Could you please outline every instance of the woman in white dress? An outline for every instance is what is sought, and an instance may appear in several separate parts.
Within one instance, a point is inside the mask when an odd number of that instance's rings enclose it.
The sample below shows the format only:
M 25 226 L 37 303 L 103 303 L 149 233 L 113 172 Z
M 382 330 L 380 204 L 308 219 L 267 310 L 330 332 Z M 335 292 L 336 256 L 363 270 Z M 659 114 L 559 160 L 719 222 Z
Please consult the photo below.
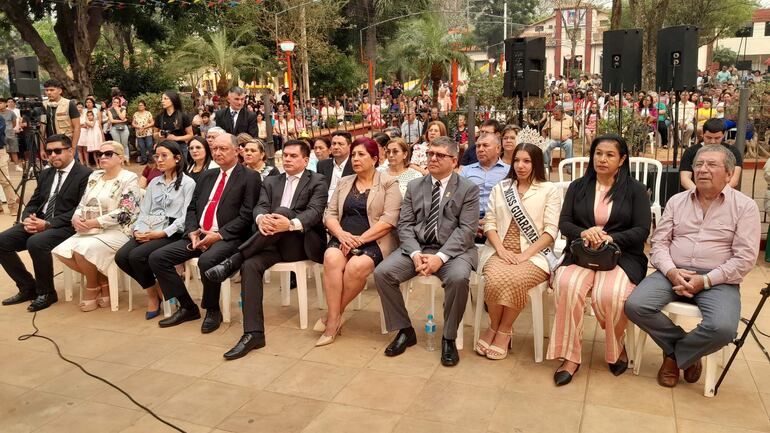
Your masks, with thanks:
M 52 252 L 63 264 L 85 276 L 87 286 L 80 305 L 81 310 L 85 312 L 94 310 L 98 307 L 109 307 L 110 303 L 108 280 L 106 276 L 108 268 L 112 265 L 116 252 L 128 241 L 132 225 L 138 213 L 141 191 L 138 186 L 136 173 L 120 168 L 125 157 L 122 144 L 114 141 L 108 141 L 103 143 L 99 151 L 94 153 L 102 169 L 93 172 L 89 177 L 86 190 L 72 218 L 72 223 L 77 233 L 57 246 Z

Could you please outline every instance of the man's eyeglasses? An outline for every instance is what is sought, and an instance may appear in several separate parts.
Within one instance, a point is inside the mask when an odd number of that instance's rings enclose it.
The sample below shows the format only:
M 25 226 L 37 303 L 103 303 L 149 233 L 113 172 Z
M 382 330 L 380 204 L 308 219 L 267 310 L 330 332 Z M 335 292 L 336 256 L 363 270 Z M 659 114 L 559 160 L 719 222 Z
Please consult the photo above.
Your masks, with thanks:
M 429 151 L 425 153 L 428 159 L 432 159 L 434 156 L 438 160 L 442 160 L 444 159 L 453 157 L 453 155 Z
M 705 162 L 701 161 L 699 161 L 692 165 L 695 169 L 699 169 L 705 167 L 710 170 L 713 170 L 717 168 L 724 167 L 724 165 L 713 161 L 709 161 Z
M 50 156 L 53 154 L 60 155 L 66 150 L 71 148 L 69 147 L 63 147 L 65 148 L 47 149 L 45 150 L 46 154 Z
M 111 151 L 107 151 L 103 152 L 99 151 L 95 151 L 94 154 L 97 159 L 106 158 L 108 159 L 113 157 L 116 153 L 117 152 Z

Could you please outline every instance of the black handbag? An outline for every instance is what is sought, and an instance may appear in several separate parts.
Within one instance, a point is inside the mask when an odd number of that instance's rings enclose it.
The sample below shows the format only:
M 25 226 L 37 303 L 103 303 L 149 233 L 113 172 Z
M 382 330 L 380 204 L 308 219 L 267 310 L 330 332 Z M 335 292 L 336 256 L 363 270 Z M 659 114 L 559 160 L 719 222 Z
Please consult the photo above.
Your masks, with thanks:
M 581 267 L 597 271 L 609 271 L 615 268 L 621 255 L 620 248 L 614 243 L 605 243 L 597 249 L 584 245 L 583 239 L 579 238 L 571 242 L 570 249 L 575 264 Z

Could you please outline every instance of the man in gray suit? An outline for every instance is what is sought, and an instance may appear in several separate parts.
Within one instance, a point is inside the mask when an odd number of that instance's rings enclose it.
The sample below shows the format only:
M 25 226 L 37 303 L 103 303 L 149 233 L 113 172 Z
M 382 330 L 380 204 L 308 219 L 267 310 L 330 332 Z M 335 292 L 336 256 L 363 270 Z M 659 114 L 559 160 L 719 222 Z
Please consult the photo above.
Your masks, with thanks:
M 475 232 L 478 226 L 479 204 L 479 189 L 473 182 L 461 177 L 453 171 L 458 161 L 458 143 L 447 137 L 439 137 L 432 142 L 427 152 L 429 176 L 411 181 L 408 185 L 401 209 L 398 227 L 398 234 L 401 243 L 400 254 L 396 251 L 385 259 L 375 270 L 374 277 L 381 300 L 386 324 L 388 331 L 399 330 L 398 334 L 385 351 L 385 356 L 396 356 L 402 354 L 408 347 L 416 344 L 416 335 L 409 318 L 400 290 L 400 284 L 418 275 L 427 276 L 435 275 L 442 280 L 445 290 L 444 313 L 444 324 L 441 361 L 444 366 L 455 366 L 460 360 L 455 344 L 458 325 L 466 306 L 469 288 L 469 274 L 477 267 L 478 255 L 474 243 Z

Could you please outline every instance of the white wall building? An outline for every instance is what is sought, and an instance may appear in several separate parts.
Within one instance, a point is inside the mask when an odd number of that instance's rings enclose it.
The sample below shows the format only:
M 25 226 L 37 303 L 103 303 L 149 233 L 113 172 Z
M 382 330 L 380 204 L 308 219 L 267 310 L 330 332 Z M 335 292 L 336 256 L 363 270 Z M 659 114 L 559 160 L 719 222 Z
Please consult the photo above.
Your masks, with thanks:
M 738 53 L 738 58 L 739 62 L 743 60 L 745 55 L 745 60 L 750 63 L 750 70 L 756 70 L 767 71 L 770 67 L 768 63 L 770 59 L 770 9 L 756 9 L 753 15 L 749 33 L 745 38 L 733 37 L 721 39 L 715 42 L 715 47 L 726 47 Z M 703 70 L 707 68 L 707 46 L 703 46 L 699 48 L 699 69 Z M 749 65 L 747 62 L 746 66 L 748 69 Z

